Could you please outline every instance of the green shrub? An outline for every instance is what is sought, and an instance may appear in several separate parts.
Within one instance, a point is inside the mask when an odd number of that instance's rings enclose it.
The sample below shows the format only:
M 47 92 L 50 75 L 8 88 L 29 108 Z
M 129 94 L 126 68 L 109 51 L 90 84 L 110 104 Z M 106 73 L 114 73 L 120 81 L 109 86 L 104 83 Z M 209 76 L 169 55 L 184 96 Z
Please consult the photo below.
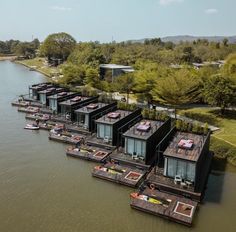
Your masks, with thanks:
M 211 150 L 212 150 L 217 158 L 227 158 L 228 162 L 236 166 L 236 147 L 229 144 L 217 138 L 212 136 L 211 138 L 210 149 Z
M 145 107 L 142 111 L 142 115 L 144 119 L 148 119 L 149 115 L 149 110 L 146 108 Z
M 189 110 L 184 110 L 186 111 L 182 111 L 181 110 L 180 115 L 182 115 L 189 118 L 199 121 L 204 122 L 209 124 L 218 126 L 219 124 L 219 120 L 216 115 L 205 112 L 199 113 L 200 112 L 196 112 Z

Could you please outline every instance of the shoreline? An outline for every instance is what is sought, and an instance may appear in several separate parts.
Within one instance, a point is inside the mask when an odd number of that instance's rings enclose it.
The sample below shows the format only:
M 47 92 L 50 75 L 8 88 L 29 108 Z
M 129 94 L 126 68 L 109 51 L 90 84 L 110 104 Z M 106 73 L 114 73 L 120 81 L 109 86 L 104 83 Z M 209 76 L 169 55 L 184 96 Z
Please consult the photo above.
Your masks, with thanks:
M 33 67 L 33 70 L 31 71 L 35 71 L 38 72 L 42 74 L 47 78 L 52 81 L 51 76 L 48 74 L 40 70 L 36 67 Z M 29 69 L 31 69 L 32 69 L 32 66 L 26 64 L 21 61 L 17 60 L 13 60 L 14 63 L 22 65 Z M 28 70 L 30 71 L 32 70 Z
M 0 56 L 0 61 L 7 61 L 8 60 L 13 61 L 18 57 L 16 56 Z

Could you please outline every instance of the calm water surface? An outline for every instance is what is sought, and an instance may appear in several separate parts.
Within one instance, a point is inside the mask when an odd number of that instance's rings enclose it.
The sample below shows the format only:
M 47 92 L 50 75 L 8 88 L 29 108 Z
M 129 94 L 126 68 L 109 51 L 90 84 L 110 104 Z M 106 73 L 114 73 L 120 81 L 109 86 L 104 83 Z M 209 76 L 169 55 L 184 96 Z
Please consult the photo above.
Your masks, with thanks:
M 1 130 L 0 137 L 0 232 L 94 232 L 98 231 L 105 232 L 170 232 L 190 231 L 205 232 L 236 232 L 236 169 L 229 167 L 220 167 L 226 170 L 214 170 L 210 178 L 205 202 L 201 206 L 194 221 L 195 225 L 192 229 L 131 209 L 129 205 L 129 194 L 132 189 L 96 179 L 91 177 L 91 170 L 94 164 L 85 161 L 69 158 L 65 154 L 66 146 L 59 143 L 48 141 L 47 132 L 43 131 L 38 132 L 24 130 L 25 121 L 24 114 L 17 112 L 17 108 L 11 107 L 10 103 L 19 94 L 26 93 L 29 85 L 35 83 L 42 82 L 46 80 L 41 74 L 34 72 L 29 72 L 25 67 L 9 62 L 0 62 L 0 126 Z

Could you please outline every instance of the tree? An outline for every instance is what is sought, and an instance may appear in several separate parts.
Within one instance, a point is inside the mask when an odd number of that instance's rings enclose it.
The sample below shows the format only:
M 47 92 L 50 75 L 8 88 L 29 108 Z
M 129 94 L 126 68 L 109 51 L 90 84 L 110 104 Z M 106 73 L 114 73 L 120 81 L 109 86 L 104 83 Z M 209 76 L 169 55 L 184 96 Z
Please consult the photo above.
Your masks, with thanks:
M 224 47 L 227 47 L 228 45 L 228 39 L 226 38 L 224 38 L 222 42 Z
M 129 104 L 129 95 L 131 91 L 131 89 L 132 91 L 135 85 L 134 77 L 132 73 L 128 73 L 123 75 L 122 75 L 116 78 L 115 83 L 114 81 L 113 86 L 114 90 L 116 90 L 120 92 L 126 92 L 127 96 L 127 104 Z
M 212 75 L 204 84 L 203 95 L 206 102 L 212 106 L 216 106 L 221 108 L 221 114 L 225 114 L 225 109 L 235 103 L 236 95 L 236 89 L 234 84 L 232 80 L 231 79 L 221 75 Z
M 41 54 L 47 57 L 50 63 L 51 59 L 60 59 L 63 61 L 65 61 L 74 49 L 76 45 L 76 41 L 72 36 L 68 34 L 63 32 L 64 33 L 57 33 L 49 35 L 45 40 L 42 45 L 40 49 Z
M 84 84 L 85 72 L 85 70 L 83 68 L 73 64 L 69 63 L 69 64 L 63 66 L 62 68 L 63 78 L 61 78 L 59 82 L 63 84 L 75 84 L 80 85 Z
M 194 70 L 191 70 L 183 69 L 181 70 L 173 71 L 163 78 L 159 78 L 155 86 L 151 92 L 153 96 L 153 99 L 163 104 L 174 105 L 174 106 L 191 103 L 198 102 L 200 98 L 201 88 L 201 81 L 200 79 Z

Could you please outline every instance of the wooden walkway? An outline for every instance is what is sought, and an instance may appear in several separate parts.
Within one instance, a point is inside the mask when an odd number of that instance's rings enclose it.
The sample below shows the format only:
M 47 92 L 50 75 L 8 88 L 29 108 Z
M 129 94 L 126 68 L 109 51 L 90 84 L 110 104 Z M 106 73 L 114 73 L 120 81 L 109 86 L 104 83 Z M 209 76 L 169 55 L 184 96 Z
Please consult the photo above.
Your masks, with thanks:
M 193 222 L 193 218 L 197 208 L 198 203 L 189 199 L 182 197 L 174 195 L 161 192 L 155 189 L 150 189 L 147 185 L 144 190 L 136 193 L 131 194 L 130 206 L 133 208 L 155 215 L 160 216 L 173 221 L 179 223 L 189 226 L 191 226 Z
M 121 165 L 117 164 L 114 164 L 109 162 L 110 163 L 108 163 L 104 165 L 94 167 L 93 171 L 92 172 L 92 176 L 113 182 L 131 187 L 137 187 L 144 178 L 147 172 L 147 170 L 143 170 L 128 166 Z

